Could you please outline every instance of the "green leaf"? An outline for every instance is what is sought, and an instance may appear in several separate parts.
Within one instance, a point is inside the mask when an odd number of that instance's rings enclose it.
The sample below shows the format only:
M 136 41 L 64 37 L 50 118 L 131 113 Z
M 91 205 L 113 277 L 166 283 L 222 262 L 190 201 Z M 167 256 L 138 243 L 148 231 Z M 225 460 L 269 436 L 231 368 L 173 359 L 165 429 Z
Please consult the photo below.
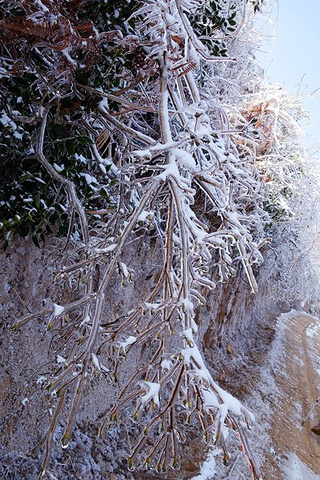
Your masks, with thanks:
M 94 143 L 92 139 L 90 137 L 83 135 L 79 136 L 78 135 L 77 140 L 78 140 L 80 144 L 87 145 L 92 145 Z
M 37 236 L 36 234 L 32 234 L 32 240 L 36 247 L 40 248 L 40 247 Z

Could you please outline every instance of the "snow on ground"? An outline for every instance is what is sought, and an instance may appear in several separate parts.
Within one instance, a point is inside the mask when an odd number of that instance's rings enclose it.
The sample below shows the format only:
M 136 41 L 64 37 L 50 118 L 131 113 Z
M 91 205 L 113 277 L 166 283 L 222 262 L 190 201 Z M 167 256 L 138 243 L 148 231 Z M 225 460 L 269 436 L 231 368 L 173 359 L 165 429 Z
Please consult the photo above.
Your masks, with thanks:
M 311 471 L 299 458 L 295 453 L 291 452 L 288 459 L 283 468 L 286 480 L 319 480 L 320 476 Z
M 268 480 L 320 480 L 320 439 L 311 432 L 311 427 L 318 423 L 320 416 L 320 404 L 309 413 L 320 394 L 319 370 L 320 362 L 320 322 L 318 318 L 303 312 L 293 310 L 279 316 L 277 323 L 277 332 L 267 359 L 261 369 L 261 375 L 250 400 L 251 405 L 257 418 L 256 434 L 257 443 L 254 447 L 257 455 L 261 454 L 263 479 Z M 266 429 L 264 441 L 259 441 Z

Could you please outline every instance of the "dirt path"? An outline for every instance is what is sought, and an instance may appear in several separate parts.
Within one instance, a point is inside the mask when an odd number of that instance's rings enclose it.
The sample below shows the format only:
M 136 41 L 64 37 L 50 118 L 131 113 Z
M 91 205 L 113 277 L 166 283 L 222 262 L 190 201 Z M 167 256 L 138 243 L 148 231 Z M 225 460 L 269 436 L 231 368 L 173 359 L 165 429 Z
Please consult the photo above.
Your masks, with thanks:
M 302 426 L 302 422 L 308 414 L 313 404 L 320 396 L 320 321 L 314 317 L 303 313 L 291 312 L 280 316 L 277 329 L 277 333 L 269 359 L 268 364 L 264 368 L 260 393 L 264 404 L 270 412 L 269 423 L 272 427 L 269 433 L 273 447 L 267 455 L 267 460 L 261 468 L 264 480 L 282 479 L 287 480 L 313 480 L 320 479 L 320 437 L 312 433 L 310 429 L 320 420 L 320 399 L 312 413 Z

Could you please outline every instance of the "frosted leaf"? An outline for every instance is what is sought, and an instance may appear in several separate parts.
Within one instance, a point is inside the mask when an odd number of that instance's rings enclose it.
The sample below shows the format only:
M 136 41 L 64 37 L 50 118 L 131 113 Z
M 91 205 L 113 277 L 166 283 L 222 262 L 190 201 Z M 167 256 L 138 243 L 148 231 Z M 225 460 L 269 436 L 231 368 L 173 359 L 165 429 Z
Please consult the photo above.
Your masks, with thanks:
M 93 363 L 98 370 L 102 369 L 100 368 L 100 364 L 98 359 L 96 355 L 93 352 L 92 355 L 92 359 Z
M 82 321 L 80 324 L 80 327 L 90 322 L 91 320 L 90 316 L 88 314 Z
M 97 253 L 108 253 L 113 251 L 117 246 L 117 244 L 112 244 L 104 248 L 94 248 L 94 252 Z
M 145 305 L 147 309 L 152 310 L 156 310 L 162 306 L 164 304 L 160 303 L 152 303 L 144 302 Z
M 99 167 L 103 174 L 106 174 L 107 172 L 104 164 L 103 163 L 99 163 Z
M 121 348 L 125 351 L 127 346 L 129 346 L 135 343 L 136 339 L 137 338 L 133 336 L 129 336 L 124 342 L 120 342 L 119 344 L 120 348 Z
M 14 130 L 18 129 L 17 128 L 17 126 L 13 120 L 4 112 L 2 112 L 0 119 L 0 123 L 4 126 L 9 126 Z
M 142 211 L 138 218 L 138 221 L 144 222 L 147 219 L 149 219 L 153 217 L 154 213 L 151 211 L 144 210 L 146 211 Z
M 57 355 L 57 363 L 66 363 L 66 359 L 60 355 Z
M 147 150 L 137 150 L 133 152 L 133 154 L 135 157 L 142 158 L 146 160 L 151 160 L 152 157 L 150 149 L 145 149 Z
M 123 262 L 119 262 L 119 267 L 120 271 L 123 275 L 125 278 L 129 278 L 130 275 L 127 267 Z
M 44 376 L 40 376 L 36 381 L 36 382 L 39 386 L 40 383 L 40 385 L 46 381 L 47 379 L 48 378 Z
M 62 314 L 65 308 L 64 307 L 54 303 L 54 310 L 53 314 L 54 316 L 58 316 Z
M 109 370 L 105 365 L 101 364 L 100 365 L 101 370 L 107 373 L 110 372 L 110 368 Z
M 161 364 L 161 368 L 164 370 L 170 370 L 171 366 L 172 366 L 172 362 L 169 361 L 165 359 L 163 360 L 162 360 Z
M 64 170 L 64 165 L 59 166 L 58 164 L 54 163 L 53 165 L 56 171 L 60 173 L 61 172 Z
M 97 185 L 99 183 L 97 179 L 91 175 L 87 173 L 81 173 L 80 175 L 85 178 L 87 185 L 91 186 L 92 189 L 93 187 L 92 183 Z
M 159 394 L 160 384 L 158 383 L 149 382 L 145 381 L 141 381 L 139 382 L 142 387 L 146 387 L 148 391 L 147 390 L 146 394 L 141 397 L 142 404 L 144 405 L 150 401 L 151 400 L 153 400 L 156 405 L 159 406 Z
M 84 156 L 80 154 L 80 155 L 77 153 L 75 153 L 75 159 L 81 161 L 83 163 L 88 163 L 88 161 Z

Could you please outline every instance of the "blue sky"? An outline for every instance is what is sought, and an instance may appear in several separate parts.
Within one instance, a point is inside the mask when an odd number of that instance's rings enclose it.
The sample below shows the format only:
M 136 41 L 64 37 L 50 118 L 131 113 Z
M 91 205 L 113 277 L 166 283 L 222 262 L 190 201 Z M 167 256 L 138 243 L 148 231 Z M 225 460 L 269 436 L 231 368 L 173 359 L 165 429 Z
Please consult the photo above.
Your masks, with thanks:
M 273 24 L 277 38 L 267 46 L 262 45 L 261 49 L 268 54 L 259 55 L 259 59 L 267 71 L 267 77 L 272 82 L 284 84 L 286 90 L 293 93 L 299 93 L 305 96 L 319 89 L 317 94 L 312 98 L 304 100 L 304 105 L 310 113 L 310 119 L 307 123 L 305 130 L 310 137 L 309 144 L 320 144 L 320 0 L 278 0 L 278 5 L 274 7 L 272 16 Z M 270 33 L 272 29 L 265 29 Z M 316 156 L 320 156 L 319 151 Z

